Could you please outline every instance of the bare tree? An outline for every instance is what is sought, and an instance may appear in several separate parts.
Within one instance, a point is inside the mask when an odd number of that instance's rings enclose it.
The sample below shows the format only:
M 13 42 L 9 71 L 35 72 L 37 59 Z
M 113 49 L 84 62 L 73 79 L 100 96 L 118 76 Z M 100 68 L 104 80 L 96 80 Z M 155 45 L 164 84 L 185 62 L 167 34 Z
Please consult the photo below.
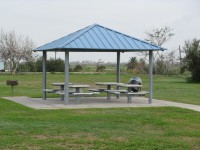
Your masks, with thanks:
M 158 29 L 153 29 L 152 32 L 146 32 L 147 38 L 146 36 L 145 40 L 155 45 L 160 46 L 161 46 L 172 38 L 172 37 L 176 34 L 172 33 L 173 29 L 169 27 L 165 26 L 164 28 Z M 159 52 L 158 50 L 154 56 L 154 60 L 161 62 L 165 63 L 164 62 L 164 58 L 160 51 Z M 155 73 L 159 72 L 156 70 L 158 69 L 155 63 L 154 65 L 155 67 L 154 66 Z M 167 71 L 162 72 L 164 73 Z M 162 65 L 165 66 L 165 64 Z
M 11 72 L 11 73 L 15 74 L 18 67 L 20 61 L 24 60 L 27 61 L 31 61 L 34 59 L 32 51 L 31 51 L 34 47 L 34 45 L 33 41 L 28 38 L 30 37 L 24 36 L 20 36 L 16 35 L 14 31 L 11 31 L 7 33 L 3 32 L 2 28 L 1 30 L 0 37 L 0 58 L 9 64 Z
M 177 65 L 176 61 L 177 59 L 176 54 L 177 50 L 176 49 L 169 52 L 170 53 L 165 54 L 163 59 L 164 61 L 164 63 L 163 63 L 165 67 L 163 74 L 169 74 L 170 71 L 171 73 L 175 71 L 176 67 L 176 63 Z
M 147 38 L 145 40 L 151 43 L 156 45 L 161 46 L 172 38 L 172 37 L 176 34 L 172 33 L 173 29 L 169 27 L 165 26 L 164 28 L 158 29 L 153 29 L 153 31 L 151 32 L 146 32 Z

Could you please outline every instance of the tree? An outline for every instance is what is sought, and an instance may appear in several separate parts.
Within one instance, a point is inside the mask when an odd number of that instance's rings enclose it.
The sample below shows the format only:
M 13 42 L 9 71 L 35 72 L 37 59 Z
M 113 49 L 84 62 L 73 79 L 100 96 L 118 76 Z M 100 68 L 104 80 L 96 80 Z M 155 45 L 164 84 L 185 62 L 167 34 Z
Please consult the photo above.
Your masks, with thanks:
M 138 63 L 138 62 L 136 57 L 131 57 L 129 60 L 128 65 L 127 63 L 127 68 L 130 69 L 135 69 Z
M 183 67 L 189 71 L 191 72 L 191 81 L 198 82 L 200 82 L 200 40 L 194 39 L 191 41 L 185 41 L 185 45 L 184 45 L 183 49 L 185 53 L 185 58 L 183 58 Z
M 153 29 L 153 31 L 151 32 L 146 32 L 147 38 L 145 40 L 151 43 L 156 45 L 161 46 L 172 38 L 172 37 L 176 34 L 172 33 L 173 28 L 172 30 L 170 27 L 165 26 L 164 28 L 158 29 Z
M 142 74 L 147 73 L 147 69 L 148 70 L 144 59 L 142 59 L 142 58 L 138 61 L 136 57 L 131 57 L 129 60 L 129 61 L 127 65 L 127 69 L 130 70 L 135 71 L 133 72 Z
M 3 30 L 1 30 L 0 35 L 0 58 L 10 65 L 11 74 L 12 72 L 14 75 L 18 67 L 20 61 L 24 60 L 27 61 L 33 61 L 34 58 L 32 50 L 34 48 L 34 44 L 32 40 L 29 39 L 29 37 L 21 36 L 17 35 L 14 31 L 11 31 L 7 33 L 3 32 Z
M 144 74 L 148 72 L 148 67 L 146 65 L 146 61 L 145 63 L 144 59 L 141 58 L 138 62 L 137 67 L 138 73 L 140 74 Z
M 161 46 L 172 38 L 172 37 L 176 34 L 172 33 L 173 28 L 172 30 L 170 27 L 165 26 L 164 28 L 158 29 L 153 29 L 153 31 L 151 32 L 146 32 L 147 38 L 146 36 L 145 40 L 155 45 L 157 45 L 161 47 Z M 155 62 L 160 62 L 159 63 L 160 65 L 165 66 L 166 66 L 164 60 L 162 59 L 164 59 L 164 55 L 161 54 L 160 51 L 157 51 L 155 55 L 154 54 L 154 58 Z M 156 63 L 154 63 L 154 73 L 158 74 L 161 71 L 159 70 L 158 69 Z M 163 74 L 167 73 L 166 72 L 166 71 L 163 67 Z M 148 54 L 145 54 L 145 58 L 147 55 Z M 165 64 L 162 64 L 160 63 L 164 63 Z

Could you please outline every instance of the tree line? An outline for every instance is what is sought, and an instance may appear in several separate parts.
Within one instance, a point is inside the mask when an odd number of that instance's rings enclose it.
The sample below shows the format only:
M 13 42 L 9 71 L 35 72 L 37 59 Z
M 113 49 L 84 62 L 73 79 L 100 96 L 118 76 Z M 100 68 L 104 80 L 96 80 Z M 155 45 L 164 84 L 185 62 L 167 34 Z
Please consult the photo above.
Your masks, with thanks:
M 1 29 L 0 36 L 0 60 L 3 60 L 9 69 L 11 73 L 15 74 L 17 71 L 20 72 L 26 71 L 31 72 L 42 72 L 42 58 L 35 55 L 32 50 L 35 48 L 34 42 L 27 36 L 19 35 L 13 31 L 5 32 Z M 171 51 L 167 53 L 163 53 L 159 51 L 154 52 L 154 67 L 153 74 L 165 75 L 174 74 L 180 73 L 181 74 L 185 72 L 185 71 L 189 71 L 191 74 L 190 81 L 200 82 L 200 39 L 193 39 L 189 41 L 185 41 L 185 43 L 182 47 L 175 51 Z M 150 32 L 146 32 L 146 38 L 145 40 L 153 44 L 157 45 L 161 47 L 175 35 L 170 27 L 165 27 L 160 29 L 154 29 Z M 127 65 L 127 70 L 131 70 L 135 73 L 148 73 L 148 52 L 142 52 L 142 58 L 138 60 L 137 57 L 131 57 Z M 60 59 L 51 59 L 47 61 L 47 71 L 52 72 L 64 72 L 64 61 Z M 82 69 L 81 63 L 73 68 L 69 71 L 81 71 Z M 98 65 L 96 71 L 101 72 L 105 70 L 105 65 Z M 179 52 L 178 58 L 176 52 Z
M 42 72 L 42 57 L 41 57 L 39 58 L 38 58 L 34 61 L 25 61 L 20 63 L 18 67 L 17 72 Z M 65 66 L 64 60 L 60 59 L 61 58 L 53 59 L 55 58 L 50 58 L 50 59 L 46 61 L 46 71 L 49 72 L 64 72 Z M 78 63 L 72 67 L 70 64 L 69 69 L 69 71 L 72 72 L 79 72 L 84 71 L 83 67 L 84 66 Z M 96 72 L 103 72 L 106 68 L 106 66 L 104 65 L 96 65 Z

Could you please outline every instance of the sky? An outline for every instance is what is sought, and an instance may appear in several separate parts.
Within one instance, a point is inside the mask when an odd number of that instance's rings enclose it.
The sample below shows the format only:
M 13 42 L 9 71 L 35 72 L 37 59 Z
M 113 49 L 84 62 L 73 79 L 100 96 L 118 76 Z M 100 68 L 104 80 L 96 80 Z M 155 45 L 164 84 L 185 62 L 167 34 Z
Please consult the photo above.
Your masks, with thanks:
M 140 39 L 144 40 L 146 36 L 145 32 L 150 32 L 154 29 L 158 28 L 162 28 L 166 26 L 172 28 L 175 35 L 172 39 L 163 45 L 163 47 L 167 48 L 168 52 L 172 50 L 178 50 L 178 46 L 184 47 L 184 41 L 193 39 L 194 38 L 200 39 L 200 0 L 0 0 L 0 28 L 7 32 L 15 30 L 16 34 L 28 36 L 32 39 L 37 47 L 38 47 L 52 41 L 95 23 L 115 30 Z M 89 60 L 96 61 L 101 60 L 105 62 L 116 62 L 116 53 L 79 53 L 70 53 L 70 61 L 78 61 Z M 121 54 L 121 62 L 127 62 L 131 57 L 136 56 L 141 57 L 136 53 L 130 52 Z M 63 59 L 63 53 L 58 53 L 57 56 Z M 48 57 L 54 57 L 54 53 L 48 53 Z

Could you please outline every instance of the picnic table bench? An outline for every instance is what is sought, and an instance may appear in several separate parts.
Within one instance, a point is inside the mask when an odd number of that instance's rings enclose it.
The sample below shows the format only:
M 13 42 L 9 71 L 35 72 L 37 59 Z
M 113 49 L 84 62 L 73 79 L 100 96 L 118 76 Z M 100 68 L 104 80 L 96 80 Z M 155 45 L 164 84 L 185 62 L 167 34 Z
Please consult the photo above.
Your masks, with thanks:
M 85 96 L 89 96 L 97 94 L 99 94 L 99 92 L 83 92 L 82 93 L 81 88 L 87 88 L 91 86 L 87 85 L 75 84 L 70 83 L 69 86 L 69 88 L 73 88 L 76 90 L 70 91 L 69 92 L 69 96 L 73 96 L 76 97 L 76 100 L 79 104 L 80 102 L 80 97 Z M 64 91 L 64 87 L 65 83 L 52 83 L 52 85 L 56 86 L 60 86 L 60 89 L 56 90 L 53 90 L 54 93 L 61 95 L 61 100 L 64 100 L 64 93 L 65 95 Z M 51 91 L 50 89 L 49 91 Z
M 105 92 L 107 92 L 107 99 L 108 100 L 112 99 L 111 98 L 111 94 L 109 92 L 108 93 L 107 90 L 111 90 L 111 87 L 114 86 L 115 86 L 116 88 L 117 84 L 120 84 L 116 82 L 97 82 L 94 84 L 102 86 L 106 86 L 106 89 L 102 92 L 106 91 Z
M 111 93 L 109 94 L 120 95 L 127 95 L 127 103 L 131 103 L 132 101 L 132 97 L 135 96 L 144 96 L 150 92 L 145 91 L 133 92 L 129 92 L 125 90 L 108 90 L 107 92 Z
M 131 103 L 133 95 L 134 96 L 144 96 L 150 92 L 144 91 L 132 92 L 132 88 L 137 87 L 141 88 L 142 86 L 143 85 L 127 84 L 122 83 L 110 82 L 96 82 L 96 85 L 103 85 L 107 86 L 107 89 L 103 91 L 107 92 L 107 99 L 110 100 L 111 98 L 111 94 L 118 95 L 116 96 L 125 95 L 127 96 L 127 103 Z M 113 86 L 127 88 L 127 90 L 117 89 L 119 88 L 115 89 L 111 89 L 111 86 Z

